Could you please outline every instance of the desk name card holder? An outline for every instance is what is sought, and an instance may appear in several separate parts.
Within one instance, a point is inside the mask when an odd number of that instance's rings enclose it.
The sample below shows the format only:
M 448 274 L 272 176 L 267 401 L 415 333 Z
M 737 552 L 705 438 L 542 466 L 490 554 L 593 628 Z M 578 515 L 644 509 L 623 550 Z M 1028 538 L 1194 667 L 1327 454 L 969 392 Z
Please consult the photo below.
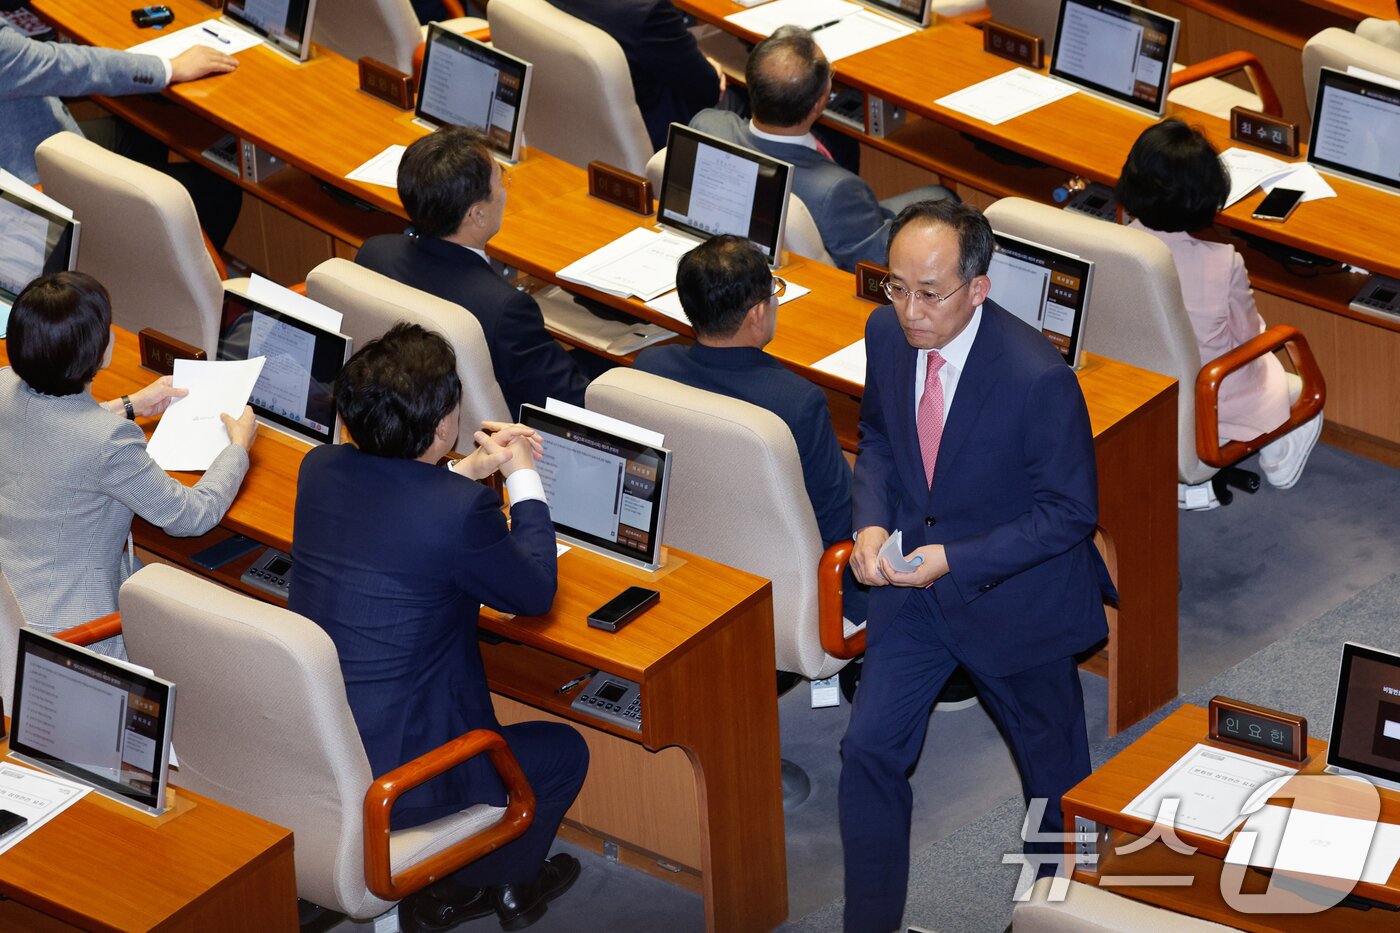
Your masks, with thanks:
M 1309 757 L 1307 749 L 1307 721 L 1304 717 L 1267 708 L 1217 695 L 1208 703 L 1208 738 L 1214 742 L 1291 761 L 1302 762 Z
M 1299 152 L 1299 125 L 1288 121 L 1235 105 L 1230 112 L 1230 138 L 1235 141 L 1289 157 L 1296 157 Z
M 406 111 L 413 110 L 415 105 L 415 83 L 412 76 L 401 72 L 387 64 L 369 56 L 358 59 L 360 90 L 397 108 Z
M 644 216 L 650 216 L 655 209 L 651 184 L 648 179 L 595 159 L 587 166 L 588 190 L 590 195 Z
M 983 47 L 985 52 L 1002 57 L 1036 70 L 1042 69 L 1044 65 L 1043 41 L 1041 37 L 1014 27 L 994 21 L 988 21 L 983 26 Z
M 856 297 L 865 300 L 881 305 L 891 304 L 883 290 L 882 285 L 888 275 L 888 269 L 881 265 L 868 261 L 862 260 L 857 262 L 855 274 L 856 288 Z
M 137 333 L 141 366 L 161 375 L 171 375 L 173 371 L 174 360 L 196 360 L 201 361 L 207 358 L 204 350 L 165 334 L 152 328 L 146 328 Z

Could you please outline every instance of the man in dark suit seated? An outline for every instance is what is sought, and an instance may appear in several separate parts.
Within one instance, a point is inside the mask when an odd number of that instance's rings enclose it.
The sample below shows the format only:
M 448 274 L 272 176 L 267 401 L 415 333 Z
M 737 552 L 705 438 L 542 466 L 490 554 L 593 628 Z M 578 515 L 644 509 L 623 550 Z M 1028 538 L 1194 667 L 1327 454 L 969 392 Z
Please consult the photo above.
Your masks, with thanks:
M 723 235 L 711 238 L 682 257 L 677 270 L 677 287 L 682 306 L 696 333 L 697 342 L 691 346 L 665 345 L 646 349 L 637 356 L 634 367 L 697 388 L 735 398 L 774 412 L 787 425 L 797 446 L 806 491 L 813 508 L 824 547 L 851 537 L 852 473 L 833 428 L 824 394 L 816 385 L 795 374 L 763 349 L 775 336 L 782 281 L 771 274 L 765 257 L 742 237 Z M 865 591 L 848 576 L 843 614 L 854 622 L 864 621 Z
M 468 309 L 481 324 L 496 378 L 512 415 L 526 402 L 544 406 L 547 396 L 581 406 L 588 378 L 574 359 L 547 333 L 539 306 L 530 295 L 513 287 L 490 265 L 483 248 L 500 228 L 510 179 L 492 156 L 482 133 L 450 125 L 412 143 L 403 155 L 398 174 L 398 191 L 414 227 L 411 233 L 374 236 L 365 242 L 355 258 L 358 264 Z
M 859 259 L 885 263 L 889 227 L 896 213 L 909 202 L 957 197 L 950 190 L 936 185 L 924 186 L 881 202 L 863 179 L 837 164 L 811 132 L 823 112 L 831 91 L 831 66 L 808 30 L 785 25 L 755 47 L 745 67 L 752 117 L 748 122 L 733 112 L 711 109 L 695 115 L 691 127 L 793 164 L 792 193 L 802 200 L 812 215 L 828 253 L 840 268 L 852 272 Z
M 373 774 L 377 777 L 475 728 L 498 731 L 514 753 L 537 799 L 533 822 L 522 836 L 401 902 L 399 920 L 404 933 L 444 930 L 495 911 L 506 930 L 524 929 L 545 913 L 547 902 L 563 893 L 579 875 L 578 860 L 564 853 L 545 860 L 560 821 L 576 796 L 587 772 L 588 750 L 578 732 L 565 724 L 534 722 L 502 726 L 496 721 L 476 638 L 481 603 L 506 612 L 535 616 L 549 611 L 557 586 L 555 538 L 540 479 L 534 468 L 534 432 L 522 426 L 487 422 L 475 436 L 477 450 L 448 469 L 436 465 L 456 444 L 461 389 L 454 353 L 443 338 L 416 325 L 400 324 L 353 355 L 336 383 L 336 405 L 356 445 L 322 445 L 306 455 L 299 474 L 289 606 L 325 629 L 336 645 L 348 698 Z M 394 829 L 422 825 L 480 803 L 505 806 L 505 790 L 485 756 L 479 756 L 403 794 L 390 817 Z M 505 476 L 512 522 L 508 525 L 497 494 L 478 481 L 498 470 Z
M 621 47 L 627 61 L 636 99 L 654 149 L 665 148 L 671 122 L 687 123 L 699 110 L 716 106 L 725 89 L 721 67 L 702 53 L 694 36 L 687 30 L 685 18 L 673 5 L 671 0 L 549 0 L 551 5 L 608 33 Z

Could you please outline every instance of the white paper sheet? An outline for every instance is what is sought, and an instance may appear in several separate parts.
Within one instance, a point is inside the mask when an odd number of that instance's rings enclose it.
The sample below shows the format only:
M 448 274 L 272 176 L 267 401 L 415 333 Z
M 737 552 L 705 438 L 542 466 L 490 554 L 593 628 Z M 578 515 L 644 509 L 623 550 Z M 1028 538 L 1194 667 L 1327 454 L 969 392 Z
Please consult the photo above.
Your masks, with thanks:
M 82 784 L 10 762 L 2 762 L 0 766 L 0 809 L 9 810 L 28 819 L 27 825 L 0 840 L 0 853 L 5 852 L 31 834 L 55 816 L 90 792 L 91 788 Z
M 340 332 L 344 315 L 338 311 L 262 277 L 254 272 L 246 289 L 246 295 L 250 300 L 283 312 L 322 329 L 335 333 Z
M 564 281 L 583 285 L 620 297 L 636 296 L 645 302 L 675 288 L 676 267 L 681 257 L 699 244 L 692 239 L 644 228 L 637 228 L 560 270 L 557 276 Z
M 838 23 L 818 30 L 814 34 L 815 40 L 829 61 L 833 62 L 913 33 L 915 28 L 868 10 L 863 9 L 841 19 Z
M 1016 68 L 962 89 L 937 100 L 936 104 L 993 125 L 997 125 L 1078 92 L 1072 86 L 1024 68 Z
M 246 405 L 265 362 L 263 356 L 244 361 L 205 361 L 175 360 L 173 382 L 174 386 L 190 389 L 187 396 L 174 400 L 162 417 L 148 445 L 148 454 L 166 471 L 205 471 L 217 456 L 229 443 L 229 437 L 220 417 L 224 412 L 238 418 Z
M 1263 183 L 1292 172 L 1297 166 L 1270 156 L 1233 146 L 1221 153 L 1219 158 L 1230 179 L 1230 189 L 1225 202 L 1227 208 L 1242 199 Z
M 764 5 L 727 16 L 726 20 L 741 28 L 766 37 L 783 25 L 791 24 L 814 29 L 858 12 L 863 8 L 846 0 L 774 0 Z
M 1297 773 L 1296 769 L 1274 764 L 1233 752 L 1197 744 L 1124 808 L 1123 813 L 1155 823 L 1162 811 L 1162 800 L 1173 799 L 1179 801 L 1173 827 L 1223 840 L 1245 819 L 1242 812 L 1254 791 L 1269 781 Z
M 1266 804 L 1248 819 L 1233 841 L 1225 859 L 1227 863 L 1248 865 L 1382 884 L 1387 882 L 1400 856 L 1400 825 L 1380 823 Z
M 864 385 L 866 373 L 866 351 L 864 338 L 814 363 L 812 368 L 845 379 L 858 385 Z
M 648 446 L 664 447 L 664 435 L 646 428 L 564 402 L 551 397 L 546 400 L 545 410 L 551 413 Z
M 680 322 L 689 323 L 681 303 L 678 291 L 672 291 L 646 302 L 647 307 Z M 787 288 L 779 300 L 780 307 L 809 293 L 810 289 L 787 280 Z
M 905 560 L 905 551 L 902 540 L 902 530 L 897 530 L 885 540 L 878 553 L 878 557 L 888 561 L 893 570 L 901 572 L 907 572 L 917 569 L 924 561 L 923 555 L 915 555 L 912 560 Z
M 191 48 L 201 45 L 232 55 L 260 44 L 262 40 L 251 32 L 223 22 L 218 19 L 209 19 L 130 47 L 127 51 L 152 55 L 166 59 L 172 59 Z
M 1261 186 L 1265 192 L 1272 192 L 1275 187 L 1282 187 L 1304 191 L 1302 202 L 1328 198 L 1337 196 L 1335 191 L 1321 175 L 1311 165 L 1299 164 L 1286 174 L 1264 181 Z
M 388 147 L 347 174 L 346 179 L 397 189 L 397 174 L 406 146 L 395 144 Z

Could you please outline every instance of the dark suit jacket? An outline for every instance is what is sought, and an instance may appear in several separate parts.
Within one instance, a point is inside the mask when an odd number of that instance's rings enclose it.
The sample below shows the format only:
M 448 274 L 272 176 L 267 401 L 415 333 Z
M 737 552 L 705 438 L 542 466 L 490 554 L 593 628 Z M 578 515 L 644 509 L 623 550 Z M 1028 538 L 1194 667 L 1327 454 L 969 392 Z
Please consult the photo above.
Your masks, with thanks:
M 697 114 L 690 124 L 695 129 L 791 163 L 794 167 L 792 193 L 801 199 L 812 215 L 827 250 L 838 267 L 853 272 L 857 261 L 866 260 L 884 264 L 886 260 L 888 235 L 894 214 L 881 205 L 870 186 L 858 176 L 806 146 L 771 142 L 753 135 L 748 120 L 732 112 L 710 109 Z
M 867 379 L 861 412 L 862 437 L 855 471 L 854 528 L 876 526 L 903 531 L 905 553 L 925 544 L 944 543 L 950 569 L 930 590 L 949 632 L 973 668 L 994 676 L 1005 676 L 1076 653 L 1107 635 L 1102 602 L 1107 576 L 1092 540 L 1098 511 L 1095 454 L 1087 409 L 1075 375 L 1044 337 L 989 300 L 950 408 L 940 446 L 932 491 L 926 485 L 915 421 L 914 378 L 917 351 L 907 344 L 892 307 L 877 308 L 866 325 Z M 872 641 L 917 589 L 889 586 L 872 588 L 869 611 Z
M 669 345 L 647 348 L 637 356 L 634 367 L 691 386 L 735 398 L 774 412 L 787 425 L 796 443 L 802 467 L 805 488 L 817 519 L 824 547 L 849 538 L 851 531 L 851 501 L 852 475 L 835 434 L 823 392 L 812 383 L 794 374 L 775 358 L 759 349 L 747 347 L 723 348 L 695 344 L 688 347 Z
M 553 6 L 606 32 L 621 46 L 628 64 L 635 95 L 654 149 L 666 147 L 669 125 L 673 122 L 687 123 L 699 110 L 716 105 L 720 93 L 718 76 L 701 51 L 693 35 L 687 30 L 684 17 L 669 0 L 548 0 Z
M 463 306 L 481 323 L 494 372 L 512 416 L 517 417 L 521 403 L 527 402 L 543 406 L 548 396 L 581 406 L 588 379 L 569 355 L 547 333 L 539 307 L 531 296 L 514 288 L 472 250 L 438 238 L 391 234 L 376 236 L 366 241 L 355 258 L 357 263 L 406 284 Z
M 377 777 L 473 728 L 497 729 L 476 638 L 480 604 L 528 616 L 549 611 L 556 589 L 555 537 L 546 504 L 536 500 L 514 505 L 509 529 L 497 495 L 486 487 L 443 469 L 415 461 L 375 457 L 346 444 L 314 448 L 304 459 L 299 473 L 289 608 L 316 621 L 335 641 L 351 707 L 373 772 Z M 416 822 L 437 818 L 476 802 L 493 802 L 500 785 L 483 757 L 471 761 L 403 795 L 397 808 L 415 810 Z

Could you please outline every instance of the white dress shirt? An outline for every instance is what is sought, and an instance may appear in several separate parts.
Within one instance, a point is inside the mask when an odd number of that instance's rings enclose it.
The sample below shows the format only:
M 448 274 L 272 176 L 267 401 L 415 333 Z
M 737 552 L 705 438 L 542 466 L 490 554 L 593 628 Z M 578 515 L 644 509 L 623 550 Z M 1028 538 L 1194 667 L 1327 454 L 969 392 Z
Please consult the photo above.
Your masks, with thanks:
M 956 389 L 978 330 L 982 314 L 982 306 L 978 305 L 963 330 L 939 351 L 946 362 L 937 374 L 943 388 L 944 409 L 942 423 L 946 426 L 948 413 L 951 409 Z M 925 387 L 929 349 L 919 349 L 917 355 L 914 388 L 914 406 L 917 413 Z
M 759 130 L 751 119 L 749 129 L 758 138 L 775 143 L 804 146 L 815 151 L 819 151 L 816 139 L 811 132 L 798 136 L 773 134 Z

